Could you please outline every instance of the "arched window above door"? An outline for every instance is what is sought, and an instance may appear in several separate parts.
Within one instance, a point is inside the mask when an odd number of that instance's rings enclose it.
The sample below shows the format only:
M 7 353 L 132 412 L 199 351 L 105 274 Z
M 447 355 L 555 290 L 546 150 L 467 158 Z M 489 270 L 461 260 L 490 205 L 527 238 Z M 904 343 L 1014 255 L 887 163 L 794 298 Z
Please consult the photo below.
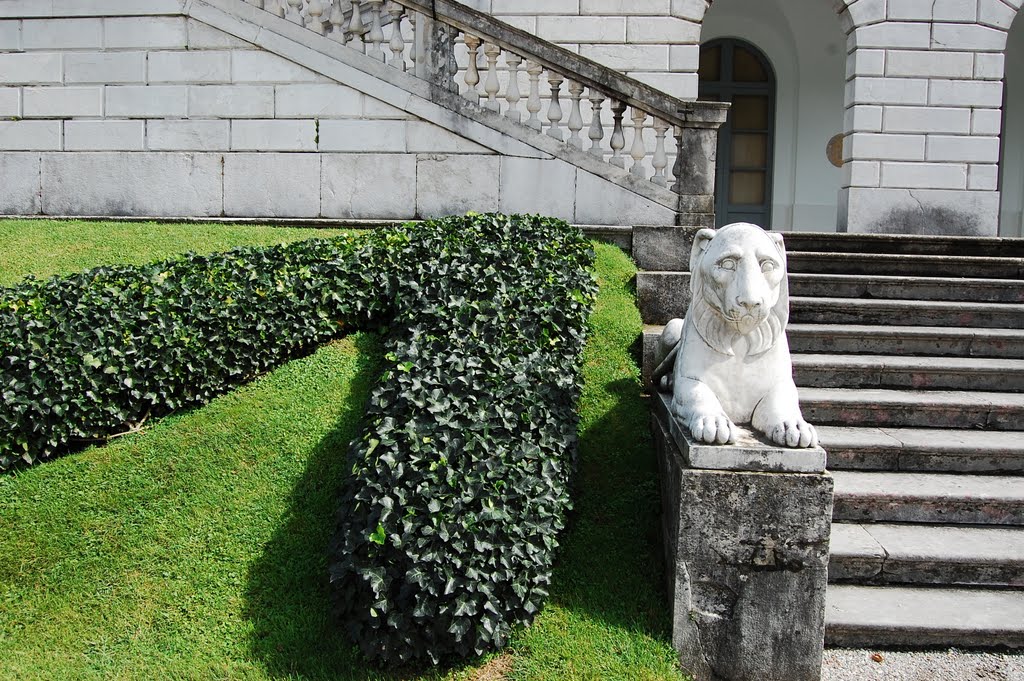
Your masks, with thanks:
M 701 47 L 699 73 L 699 99 L 704 100 L 730 102 L 732 106 L 728 120 L 719 133 L 716 176 L 716 221 L 719 226 L 738 221 L 751 222 L 769 229 L 771 223 L 772 169 L 774 142 L 776 81 L 772 67 L 763 53 L 751 44 L 741 40 L 729 38 L 711 41 Z

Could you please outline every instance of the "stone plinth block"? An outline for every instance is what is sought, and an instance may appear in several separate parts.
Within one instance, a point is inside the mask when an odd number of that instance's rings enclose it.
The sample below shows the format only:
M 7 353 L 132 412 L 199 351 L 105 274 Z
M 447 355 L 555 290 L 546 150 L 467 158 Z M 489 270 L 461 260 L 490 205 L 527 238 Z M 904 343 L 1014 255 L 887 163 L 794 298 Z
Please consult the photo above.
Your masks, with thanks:
M 697 681 L 819 681 L 821 667 L 833 483 L 828 473 L 764 472 L 753 470 L 722 470 L 726 465 L 744 467 L 742 461 L 794 463 L 788 457 L 808 454 L 749 441 L 716 459 L 715 451 L 727 448 L 697 445 L 684 433 L 679 448 L 666 420 L 663 405 L 652 417 L 660 470 L 667 581 L 673 621 L 673 644 L 679 654 L 682 669 Z M 715 464 L 717 468 L 698 468 L 692 464 Z

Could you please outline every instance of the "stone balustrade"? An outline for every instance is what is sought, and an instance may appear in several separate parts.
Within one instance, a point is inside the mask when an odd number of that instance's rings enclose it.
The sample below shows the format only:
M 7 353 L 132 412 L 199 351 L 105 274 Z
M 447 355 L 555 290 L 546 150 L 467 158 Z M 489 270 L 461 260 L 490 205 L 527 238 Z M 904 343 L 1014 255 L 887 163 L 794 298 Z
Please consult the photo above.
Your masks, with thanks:
M 474 106 L 535 130 L 582 154 L 587 154 L 628 174 L 683 195 L 710 195 L 713 175 L 702 172 L 688 178 L 690 167 L 705 167 L 715 131 L 725 118 L 725 107 L 706 103 L 682 102 L 548 43 L 539 51 L 522 44 L 534 38 L 454 2 L 448 15 L 435 3 L 432 14 L 417 0 L 248 0 L 253 5 L 356 50 L 391 67 L 429 81 L 441 88 L 459 94 Z M 689 156 L 699 156 L 696 164 L 683 162 Z

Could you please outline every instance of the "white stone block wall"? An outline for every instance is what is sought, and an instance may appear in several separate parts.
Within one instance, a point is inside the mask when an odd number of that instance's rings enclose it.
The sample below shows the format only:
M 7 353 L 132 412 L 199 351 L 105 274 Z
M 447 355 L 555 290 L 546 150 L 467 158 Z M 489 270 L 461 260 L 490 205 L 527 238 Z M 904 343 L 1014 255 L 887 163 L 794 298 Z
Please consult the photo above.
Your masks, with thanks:
M 431 122 L 409 112 L 438 108 L 405 93 L 386 102 L 368 94 L 364 77 L 356 89 L 182 14 L 161 16 L 52 16 L 23 0 L 0 0 L 0 188 L 0 214 L 292 217 L 400 219 L 492 210 L 539 212 L 588 223 L 673 222 L 673 210 L 495 133 L 477 134 L 475 142 L 461 134 L 467 124 L 449 112 Z M 129 13 L 123 0 L 95 1 L 99 14 Z M 67 13 L 88 15 L 88 6 Z
M 845 161 L 839 228 L 851 231 L 878 231 L 947 229 L 957 233 L 996 234 L 998 229 L 999 197 L 997 186 L 1006 35 L 1022 0 L 836 0 L 848 41 Z
M 616 69 L 681 99 L 696 99 L 700 22 L 710 3 L 705 0 L 475 0 L 471 5 L 517 27 Z

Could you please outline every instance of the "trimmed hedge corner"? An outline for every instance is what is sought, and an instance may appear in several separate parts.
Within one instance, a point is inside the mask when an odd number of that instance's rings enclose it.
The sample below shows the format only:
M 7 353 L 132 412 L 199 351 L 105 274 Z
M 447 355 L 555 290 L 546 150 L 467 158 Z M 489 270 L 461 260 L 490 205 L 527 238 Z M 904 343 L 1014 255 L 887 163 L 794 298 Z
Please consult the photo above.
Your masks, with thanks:
M 69 277 L 27 281 L 0 291 L 0 469 L 49 459 L 81 442 L 101 441 L 171 411 L 201 403 L 356 326 L 387 324 L 387 370 L 371 395 L 364 432 L 350 447 L 352 474 L 346 483 L 331 551 L 330 576 L 349 634 L 369 658 L 384 664 L 417 663 L 478 654 L 504 645 L 513 626 L 531 621 L 546 597 L 555 548 L 570 506 L 569 483 L 574 464 L 583 344 L 596 285 L 588 271 L 594 260 L 589 243 L 565 222 L 537 217 L 488 214 L 445 219 L 378 230 L 363 237 L 341 237 L 266 248 L 244 248 L 209 256 L 190 255 L 141 267 L 105 267 Z
M 330 568 L 340 608 L 351 635 L 369 658 L 388 664 L 431 661 L 477 654 L 504 645 L 513 625 L 530 622 L 546 597 L 558 535 L 565 525 L 577 430 L 576 402 L 581 386 L 582 353 L 588 315 L 597 288 L 588 272 L 594 258 L 589 243 L 565 223 L 544 219 L 480 216 L 403 229 L 408 238 L 394 256 L 408 268 L 396 290 L 399 307 L 388 346 L 389 369 L 371 396 L 365 433 L 352 445 L 353 473 L 343 500 Z

